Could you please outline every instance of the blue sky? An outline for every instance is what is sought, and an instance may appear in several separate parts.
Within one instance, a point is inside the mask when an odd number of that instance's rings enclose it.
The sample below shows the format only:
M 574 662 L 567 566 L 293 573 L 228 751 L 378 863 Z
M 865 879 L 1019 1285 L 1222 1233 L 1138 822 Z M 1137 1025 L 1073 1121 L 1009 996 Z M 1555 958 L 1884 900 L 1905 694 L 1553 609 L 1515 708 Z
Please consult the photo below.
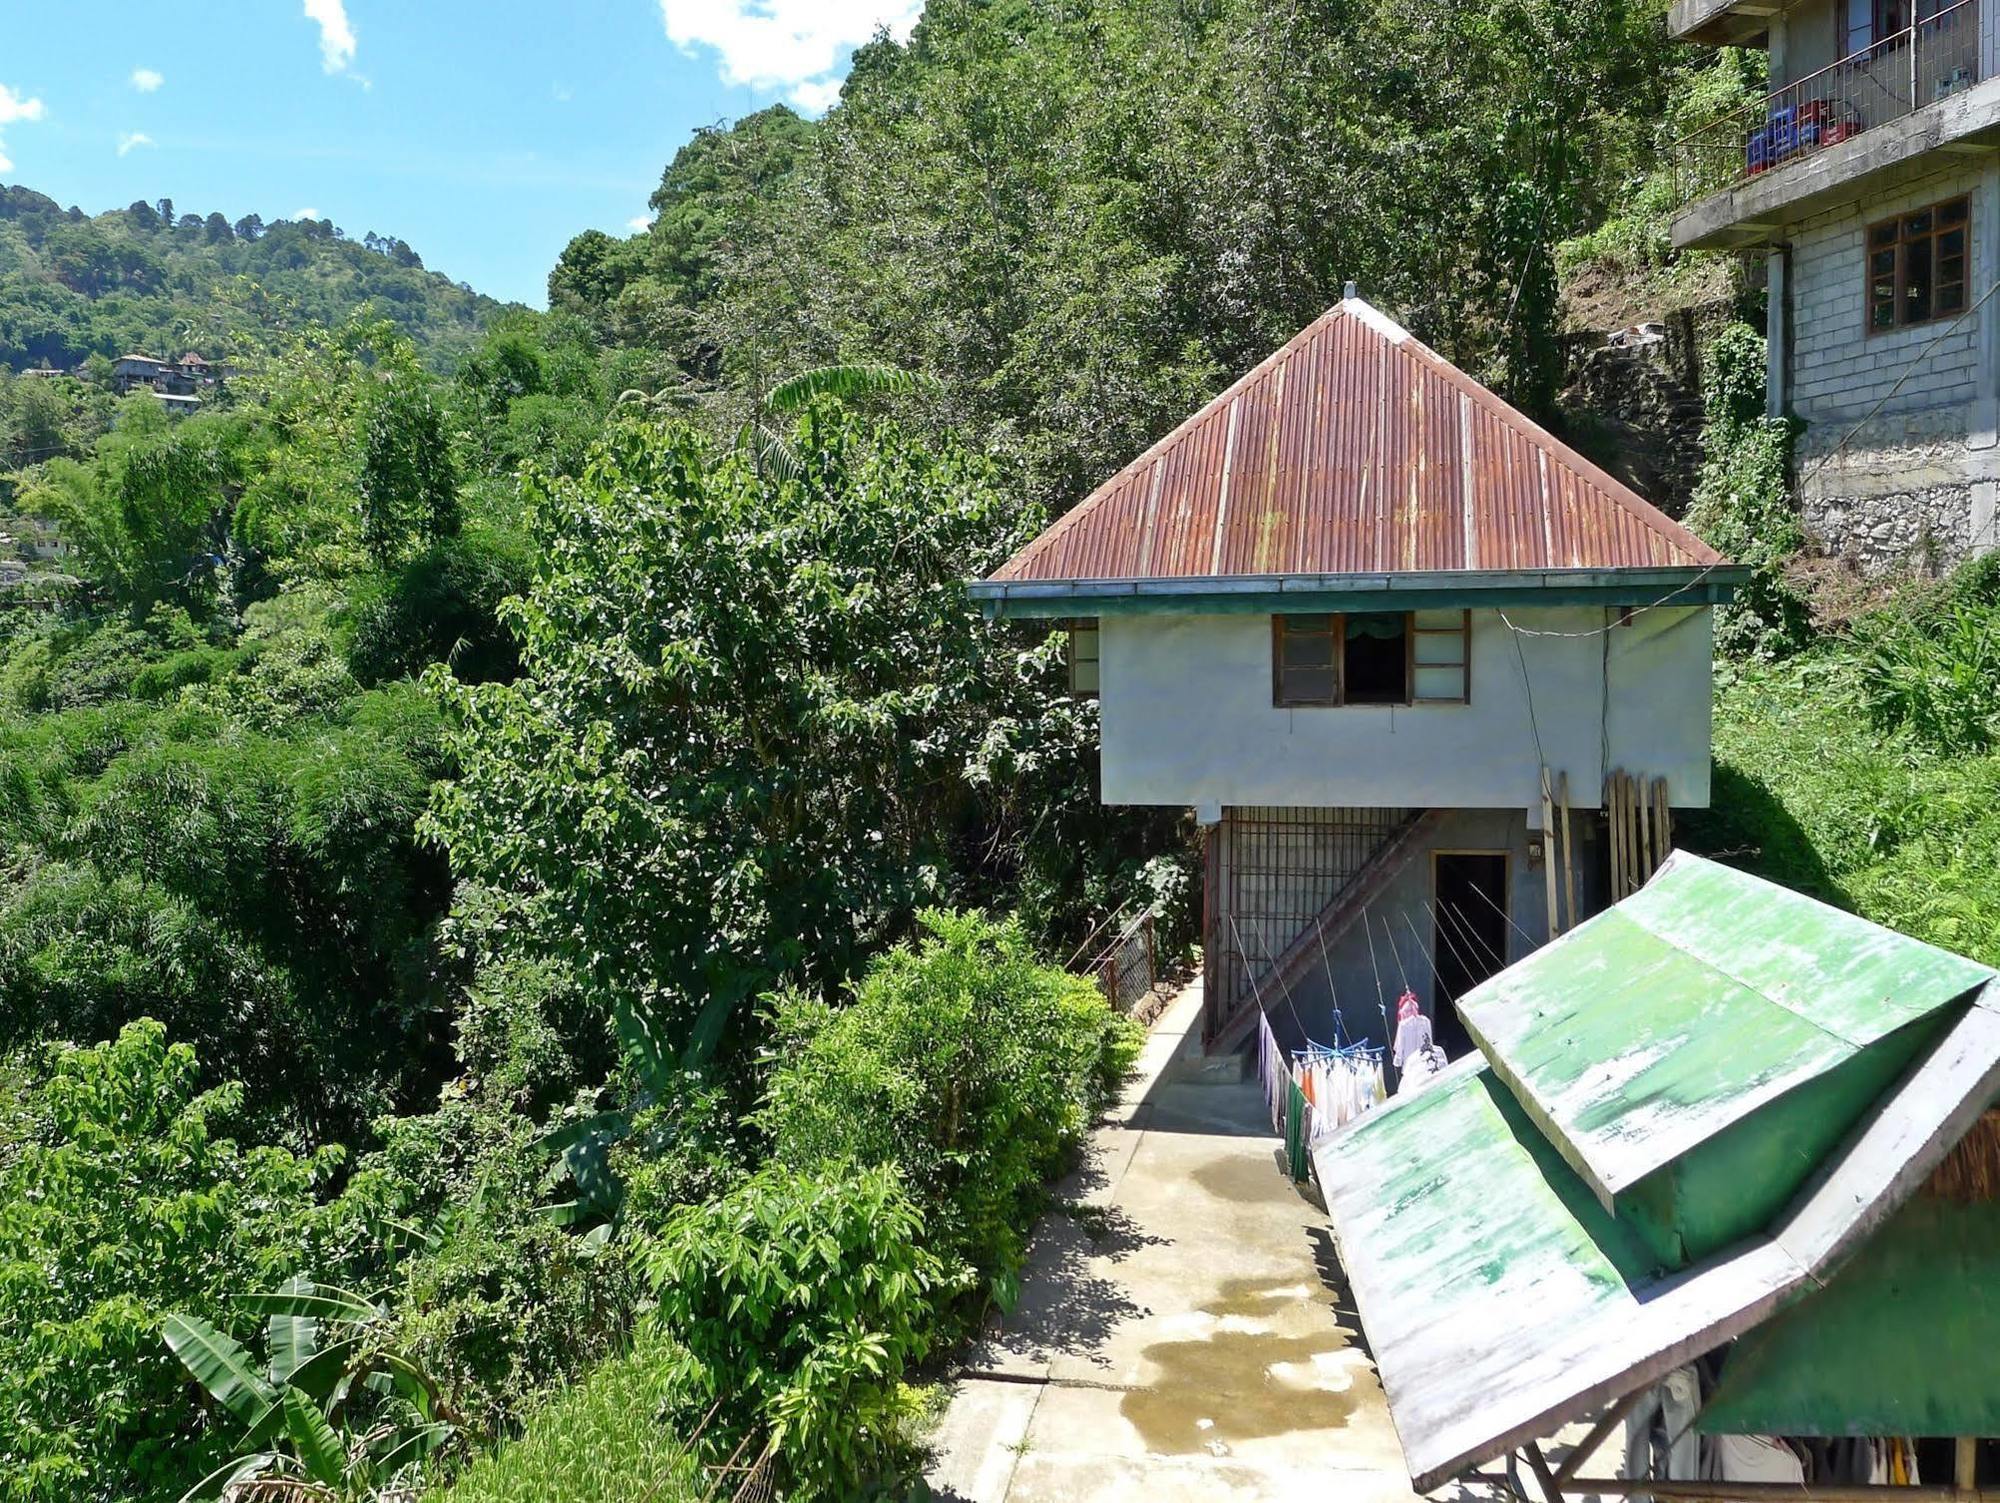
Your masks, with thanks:
M 694 129 L 784 100 L 815 114 L 831 103 L 853 47 L 882 23 L 905 36 L 921 0 L 172 0 L 0 0 L 0 181 L 20 183 L 91 212 L 170 196 L 179 212 L 329 217 L 356 239 L 369 230 L 406 239 L 431 267 L 486 293 L 542 305 L 546 274 L 569 237 L 588 226 L 625 234 L 641 222 L 662 168 Z

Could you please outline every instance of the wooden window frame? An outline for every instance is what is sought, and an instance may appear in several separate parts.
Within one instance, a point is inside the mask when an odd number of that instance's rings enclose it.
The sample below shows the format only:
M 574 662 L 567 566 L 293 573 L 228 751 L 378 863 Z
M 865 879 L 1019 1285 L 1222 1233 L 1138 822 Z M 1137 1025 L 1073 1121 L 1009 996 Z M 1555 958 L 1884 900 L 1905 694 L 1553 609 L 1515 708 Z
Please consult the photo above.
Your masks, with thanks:
M 1970 195 L 1959 196 L 1916 208 L 1870 223 L 1864 230 L 1863 263 L 1863 313 L 1865 334 L 1871 338 L 1965 316 L 1971 289 L 1973 245 Z M 1930 242 L 1932 262 L 1932 311 L 1922 319 L 1904 319 L 1906 285 L 1907 247 L 1924 241 Z M 1938 241 L 1951 230 L 1962 231 L 1964 238 L 1958 307 L 1938 311 Z M 1871 263 L 1880 249 L 1894 255 L 1893 318 L 1889 324 L 1879 326 L 1875 321 L 1874 276 Z M 1932 216 L 1932 229 L 1920 235 L 1905 237 L 1902 232 L 1903 221 L 1925 212 Z M 1942 213 L 1947 209 L 1963 207 L 1965 217 L 1949 226 L 1940 224 Z M 1891 227 L 1896 235 L 1891 244 L 1878 248 L 1874 241 L 1878 230 Z
M 1415 625 L 1415 612 L 1409 613 L 1409 624 L 1406 629 L 1409 646 L 1410 665 L 1407 671 L 1411 705 L 1463 705 L 1470 703 L 1471 646 L 1470 608 L 1461 612 L 1461 622 L 1459 628 L 1420 628 Z M 1416 670 L 1418 666 L 1437 667 L 1458 666 L 1462 675 L 1462 693 L 1457 697 L 1418 696 L 1417 691 Z M 1461 658 L 1458 664 L 1417 664 L 1415 656 L 1416 637 L 1421 636 L 1457 636 L 1461 643 Z
M 1061 621 L 1060 625 L 1066 634 L 1064 653 L 1067 692 L 1071 699 L 1095 701 L 1101 698 L 1101 624 L 1097 618 L 1078 618 Z M 1078 688 L 1076 671 L 1078 663 L 1076 636 L 1081 630 L 1091 633 L 1096 643 L 1098 653 L 1090 660 L 1098 669 L 1098 688 L 1086 690 Z
M 1284 648 L 1290 614 L 1275 613 L 1271 616 L 1272 700 L 1274 708 L 1387 708 L 1470 704 L 1471 644 L 1470 609 L 1462 610 L 1459 628 L 1417 628 L 1414 611 L 1403 611 L 1405 653 L 1405 698 L 1397 701 L 1372 701 L 1351 705 L 1346 698 L 1346 621 L 1351 612 L 1306 612 L 1297 614 L 1329 617 L 1331 625 L 1333 691 L 1330 698 L 1291 698 L 1285 694 Z M 1456 697 L 1418 696 L 1416 672 L 1418 667 L 1459 667 L 1462 671 L 1462 694 Z M 1458 636 L 1463 647 L 1458 664 L 1417 664 L 1416 640 L 1420 636 Z M 1359 612 L 1367 615 L 1396 614 L 1388 612 Z
M 1343 662 L 1345 643 L 1345 614 L 1338 612 L 1308 612 L 1299 614 L 1326 617 L 1330 620 L 1332 693 L 1330 698 L 1289 698 L 1285 692 L 1284 645 L 1294 615 L 1279 613 L 1271 615 L 1272 701 L 1276 708 L 1336 708 L 1342 706 L 1344 685 Z

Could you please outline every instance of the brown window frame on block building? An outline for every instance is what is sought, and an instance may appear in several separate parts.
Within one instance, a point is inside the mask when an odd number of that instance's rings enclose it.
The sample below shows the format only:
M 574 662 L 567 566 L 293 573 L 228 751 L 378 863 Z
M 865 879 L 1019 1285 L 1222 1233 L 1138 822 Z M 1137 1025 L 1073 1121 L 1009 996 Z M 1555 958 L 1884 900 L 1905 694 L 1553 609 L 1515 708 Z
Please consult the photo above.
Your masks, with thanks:
M 1968 305 L 1972 250 L 1969 196 L 1961 196 L 1869 224 L 1864 237 L 1864 317 L 1870 337 L 1964 315 Z M 1921 287 L 1921 311 L 1912 312 L 1913 295 Z M 1955 263 L 1955 271 L 1947 276 L 1943 268 Z M 1913 280 L 1912 271 L 1921 267 L 1920 276 Z

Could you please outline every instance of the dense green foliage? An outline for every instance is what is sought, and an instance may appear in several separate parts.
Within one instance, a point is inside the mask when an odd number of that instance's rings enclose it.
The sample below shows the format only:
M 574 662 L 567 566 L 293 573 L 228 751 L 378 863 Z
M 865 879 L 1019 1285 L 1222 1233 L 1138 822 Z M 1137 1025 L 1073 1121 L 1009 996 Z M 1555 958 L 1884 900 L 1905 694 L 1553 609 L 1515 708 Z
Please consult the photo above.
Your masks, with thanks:
M 938 1261 L 922 1244 L 923 1221 L 892 1164 L 849 1172 L 837 1164 L 810 1176 L 774 1164 L 711 1203 L 689 1208 L 668 1223 L 643 1257 L 658 1300 L 657 1321 L 681 1346 L 674 1366 L 684 1427 L 693 1428 L 713 1409 L 719 1435 L 760 1435 L 781 1454 L 783 1470 L 796 1484 L 789 1497 L 849 1499 L 907 1452 L 917 1402 L 903 1380 L 908 1367 L 923 1356 L 931 1341 L 930 1294 L 938 1279 Z
M 0 1497 L 11 1503 L 65 1503 L 112 1496 L 174 1496 L 219 1457 L 180 1395 L 184 1375 L 158 1335 L 167 1314 L 192 1307 L 218 1316 L 229 1293 L 270 1286 L 308 1259 L 335 1260 L 352 1245 L 338 1213 L 321 1210 L 317 1190 L 341 1161 L 341 1149 L 327 1146 L 304 1160 L 276 1148 L 245 1149 L 219 1132 L 241 1101 L 240 1086 L 200 1090 L 193 1050 L 167 1043 L 158 1023 L 135 1023 L 110 1042 L 86 1048 L 60 1047 L 25 1068 L 0 1113 Z
M 662 1421 L 681 1403 L 680 1364 L 669 1343 L 643 1336 L 631 1351 L 598 1365 L 578 1386 L 565 1390 L 532 1415 L 524 1432 L 473 1462 L 444 1496 L 456 1503 L 593 1503 L 691 1503 L 709 1495 L 711 1482 L 689 1449 L 687 1435 Z
M 1135 1029 L 1106 1010 L 1094 983 L 1038 963 L 1018 926 L 934 912 L 925 914 L 923 945 L 890 951 L 838 1008 L 811 994 L 788 993 L 776 1001 L 776 1062 L 762 1119 L 784 1164 L 804 1176 L 848 1163 L 900 1165 L 927 1226 L 926 1240 L 943 1256 L 947 1292 L 998 1290 L 1009 1304 L 1015 1273 L 1043 1185 L 1079 1141 L 1090 1113 L 1135 1058 Z
M 1791 496 L 1791 456 L 1798 425 L 1790 419 L 1765 416 L 1766 338 L 1741 323 L 1727 327 L 1712 341 L 1705 356 L 1703 467 L 1687 523 L 1727 559 L 1751 566 L 1752 574 L 1733 605 L 1719 613 L 1716 638 L 1725 651 L 1783 653 L 1803 646 L 1812 633 L 1807 604 L 1787 577 L 1787 568 L 1805 540 Z
M 176 213 L 169 199 L 88 217 L 26 187 L 0 185 L 0 365 L 15 370 L 47 364 L 63 370 L 135 351 L 173 359 L 190 348 L 215 361 L 262 349 L 273 331 L 315 323 L 336 327 L 366 305 L 438 360 L 469 350 L 500 305 L 425 269 L 407 243 L 370 234 L 353 242 L 328 220 L 275 221 L 267 225 L 254 214 L 231 223 L 219 214 Z
M 2000 803 L 2000 760 L 1991 743 L 1995 699 L 1990 665 L 2000 647 L 2000 597 L 1992 565 L 1978 562 L 1939 585 L 1912 590 L 1860 620 L 1851 634 L 1826 637 L 1809 650 L 1776 664 L 1747 662 L 1725 672 L 1719 681 L 1716 722 L 1717 777 L 1712 810 L 1695 817 L 1696 846 L 1899 930 L 1989 963 L 2000 963 Z
M 923 903 L 972 892 L 1018 863 L 1024 823 L 999 779 L 1010 765 L 1056 763 L 1077 802 L 1088 801 L 1087 765 L 1075 753 L 1088 712 L 1064 698 L 1049 656 L 1001 651 L 965 595 L 964 581 L 1002 561 L 1033 527 L 1034 515 L 1002 501 L 985 466 L 956 448 L 926 449 L 898 430 L 822 404 L 798 420 L 799 472 L 780 476 L 681 424 L 624 421 L 578 479 L 529 484 L 529 526 L 542 562 L 510 621 L 521 640 L 521 679 L 458 690 L 460 777 L 439 791 L 433 823 L 462 879 L 507 895 L 514 910 L 504 941 L 559 961 L 650 1068 L 681 1054 L 698 1064 L 748 1015 L 743 1004 L 785 977 L 823 988 L 846 978 Z
M 859 50 L 839 106 L 814 125 L 774 108 L 692 141 L 664 174 L 651 229 L 623 244 L 591 231 L 574 241 L 551 277 L 551 300 L 586 312 L 611 340 L 676 355 L 647 388 L 700 393 L 738 422 L 761 373 L 864 358 L 937 374 L 945 388 L 930 417 L 996 453 L 1033 498 L 1064 506 L 1332 303 L 1348 278 L 1444 353 L 1546 415 L 1557 383 L 1554 245 L 1593 224 L 1639 163 L 1685 56 L 1665 44 L 1657 5 L 1631 0 L 1577 7 L 1534 0 L 1375 1 L 1305 7 L 1288 0 L 932 0 L 907 47 L 883 42 Z

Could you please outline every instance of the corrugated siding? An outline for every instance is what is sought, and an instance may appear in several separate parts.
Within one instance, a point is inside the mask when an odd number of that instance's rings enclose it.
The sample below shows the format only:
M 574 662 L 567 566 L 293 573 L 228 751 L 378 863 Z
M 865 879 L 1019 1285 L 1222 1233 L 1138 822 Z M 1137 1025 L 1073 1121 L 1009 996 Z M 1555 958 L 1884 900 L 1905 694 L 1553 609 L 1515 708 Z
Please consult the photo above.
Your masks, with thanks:
M 1704 566 L 1722 560 L 1690 533 L 1358 300 L 1339 305 L 1116 475 L 995 574 L 1005 581 L 1483 570 Z

